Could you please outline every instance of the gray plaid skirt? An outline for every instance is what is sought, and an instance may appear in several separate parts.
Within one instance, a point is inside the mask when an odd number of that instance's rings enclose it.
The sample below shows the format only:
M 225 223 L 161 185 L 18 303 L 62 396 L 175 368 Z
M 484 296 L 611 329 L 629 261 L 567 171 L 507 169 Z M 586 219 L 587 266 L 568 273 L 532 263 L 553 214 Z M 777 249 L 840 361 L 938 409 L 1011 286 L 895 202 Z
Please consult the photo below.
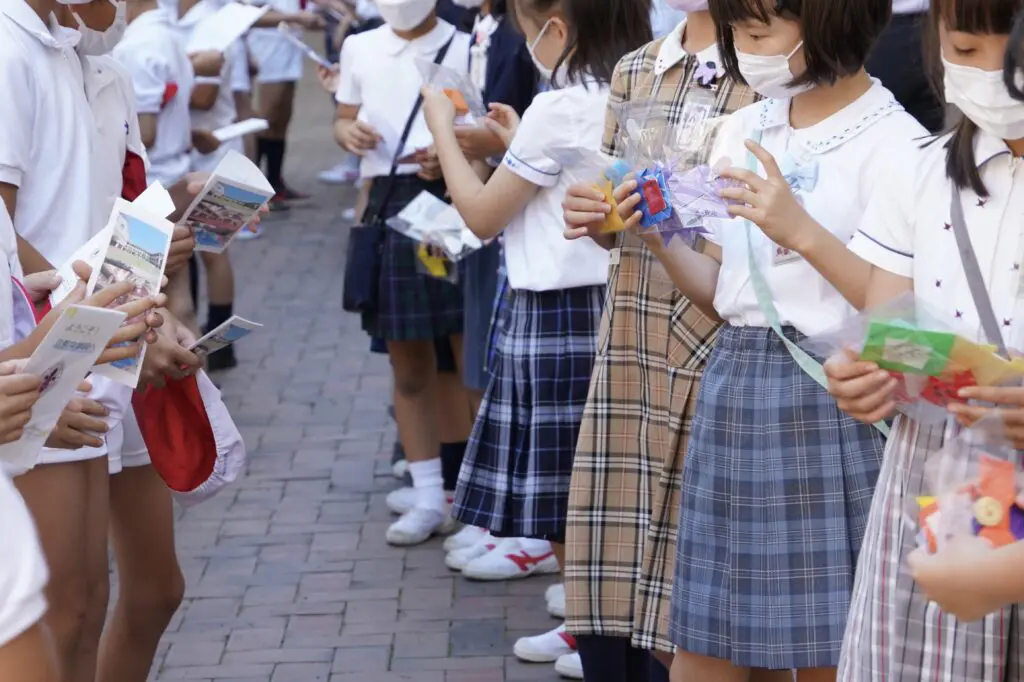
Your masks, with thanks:
M 834 667 L 838 662 L 858 556 L 881 463 L 884 439 L 872 426 L 860 424 L 840 412 L 830 395 L 799 368 L 780 339 L 768 328 L 724 326 L 703 377 L 683 472 L 677 560 L 671 622 L 672 640 L 684 651 L 729 661 L 738 666 L 771 669 Z M 799 342 L 799 332 L 786 329 L 787 338 Z
M 837 679 L 844 682 L 1021 682 L 1024 678 L 1024 634 L 1020 625 L 1020 606 L 1007 607 L 976 622 L 963 623 L 945 614 L 918 589 L 907 569 L 907 555 L 916 548 L 917 525 L 907 512 L 915 497 L 932 493 L 925 480 L 930 458 L 941 449 L 946 439 L 957 434 L 956 424 L 925 426 L 900 416 L 890 437 L 870 514 L 866 537 L 860 557 Z
M 387 229 L 383 250 L 379 286 L 379 302 L 376 312 L 362 314 L 362 327 L 370 336 L 387 341 L 430 340 L 463 333 L 463 309 L 461 287 L 421 273 L 417 270 L 415 250 L 418 243 L 391 229 Z M 413 176 L 399 176 L 396 180 L 395 190 L 382 215 L 384 219 L 394 216 L 423 191 L 428 191 L 439 197 L 444 197 L 445 189 L 444 181 L 428 182 Z M 379 209 L 388 183 L 386 178 L 378 178 L 373 181 L 365 217 L 373 216 Z
M 497 343 L 493 378 L 488 386 L 470 438 L 456 491 L 452 515 L 466 524 L 487 528 L 496 536 L 535 537 L 563 543 L 573 459 L 592 372 L 605 287 L 597 286 L 541 292 L 510 290 Z

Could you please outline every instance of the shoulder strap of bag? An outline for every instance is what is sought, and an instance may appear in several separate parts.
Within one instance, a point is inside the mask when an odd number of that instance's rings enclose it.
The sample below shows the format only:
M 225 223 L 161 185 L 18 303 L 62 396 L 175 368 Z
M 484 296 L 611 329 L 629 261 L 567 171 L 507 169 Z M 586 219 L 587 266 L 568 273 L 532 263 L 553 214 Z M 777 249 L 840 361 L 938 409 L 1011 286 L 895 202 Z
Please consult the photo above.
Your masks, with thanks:
M 960 257 L 971 295 L 978 314 L 982 329 L 989 343 L 996 346 L 1000 355 L 1008 359 L 1009 354 L 985 284 L 983 276 L 967 229 L 959 190 L 954 188 L 951 198 L 950 218 L 957 243 Z
M 394 193 L 396 176 L 400 159 L 412 127 L 423 103 L 423 96 L 419 94 L 405 125 L 393 159 L 392 166 L 388 178 L 388 184 L 372 224 L 380 223 L 383 215 Z M 440 49 L 435 56 L 433 63 L 437 65 L 442 63 L 457 33 L 457 30 Z
M 758 304 L 770 327 L 783 342 L 793 359 L 804 372 L 824 389 L 828 389 L 828 382 L 822 365 L 801 347 L 784 335 L 781 325 L 780 318 L 767 281 L 757 264 L 752 239 L 752 227 L 750 221 L 744 221 L 746 232 L 748 251 L 748 264 L 752 284 Z M 758 162 L 752 153 L 748 153 L 748 169 L 756 173 L 758 169 Z M 890 430 L 887 424 L 881 421 L 873 426 L 887 438 Z M 757 131 L 753 136 L 755 142 L 761 143 L 761 131 Z

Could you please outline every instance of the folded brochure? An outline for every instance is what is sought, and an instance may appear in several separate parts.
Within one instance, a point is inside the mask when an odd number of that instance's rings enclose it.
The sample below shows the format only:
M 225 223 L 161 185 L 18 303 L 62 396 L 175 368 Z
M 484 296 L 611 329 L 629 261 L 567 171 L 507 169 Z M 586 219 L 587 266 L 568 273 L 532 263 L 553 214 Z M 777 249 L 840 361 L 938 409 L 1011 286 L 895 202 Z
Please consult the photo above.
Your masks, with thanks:
M 262 328 L 261 324 L 250 321 L 238 316 L 232 316 L 231 318 L 209 332 L 194 343 L 189 350 L 197 355 L 204 356 L 211 354 L 233 344 L 258 329 Z

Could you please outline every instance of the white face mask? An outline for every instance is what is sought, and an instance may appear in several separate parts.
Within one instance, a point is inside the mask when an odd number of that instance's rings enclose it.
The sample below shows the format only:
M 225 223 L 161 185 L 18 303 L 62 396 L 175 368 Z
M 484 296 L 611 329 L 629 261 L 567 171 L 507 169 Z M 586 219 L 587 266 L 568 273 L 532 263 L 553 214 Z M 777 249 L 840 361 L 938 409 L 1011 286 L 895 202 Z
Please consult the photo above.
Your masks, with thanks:
M 481 7 L 484 1 L 485 0 L 453 0 L 454 4 L 460 7 L 468 9 L 477 9 Z
M 378 0 L 377 8 L 384 21 L 392 28 L 399 31 L 410 31 L 421 25 L 435 8 L 437 0 Z
M 96 56 L 108 54 L 120 42 L 127 28 L 126 13 L 126 1 L 108 0 L 115 8 L 115 17 L 110 26 L 104 31 L 99 31 L 89 28 L 77 13 L 73 13 L 75 19 L 78 24 L 81 37 L 76 49 L 80 55 L 91 55 Z M 61 4 L 72 5 L 88 3 L 74 2 L 68 2 L 64 0 L 58 0 Z
M 983 131 L 1004 140 L 1015 140 L 1024 138 L 1024 103 L 1011 97 L 1005 86 L 1003 70 L 989 71 L 950 63 L 943 57 L 944 73 L 944 89 L 947 102 L 954 105 Z
M 549 19 L 544 25 L 532 43 L 528 45 L 528 50 L 535 67 L 544 80 L 548 81 L 553 87 L 560 87 L 566 85 L 567 78 L 566 74 L 568 70 L 567 63 L 563 62 L 556 73 L 550 68 L 541 63 L 535 53 L 535 49 L 551 24 L 553 20 Z
M 664 0 L 664 4 L 673 9 L 689 13 L 692 12 L 707 11 L 709 7 L 708 0 Z
M 738 66 L 741 74 L 748 85 L 763 97 L 780 99 L 792 97 L 812 89 L 815 85 L 811 83 L 798 86 L 789 86 L 794 77 L 789 62 L 792 57 L 803 45 L 802 40 L 788 55 L 759 56 L 736 51 Z

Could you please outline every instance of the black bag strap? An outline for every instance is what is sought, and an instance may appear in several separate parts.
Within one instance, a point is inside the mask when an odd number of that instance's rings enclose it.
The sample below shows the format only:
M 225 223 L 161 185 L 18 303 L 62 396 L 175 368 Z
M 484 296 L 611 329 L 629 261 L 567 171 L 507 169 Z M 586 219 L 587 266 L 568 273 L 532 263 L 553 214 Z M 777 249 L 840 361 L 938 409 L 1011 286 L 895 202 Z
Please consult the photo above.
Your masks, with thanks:
M 1008 359 L 1009 355 L 984 280 L 967 228 L 959 191 L 954 188 L 951 200 L 951 221 L 965 275 L 977 310 L 982 329 L 989 343 L 996 346 L 1000 355 Z
M 386 209 L 394 193 L 396 177 L 400 159 L 412 127 L 423 103 L 422 93 L 419 94 L 406 123 L 396 150 L 389 175 L 387 188 L 378 207 L 376 214 L 371 224 L 379 224 L 382 220 L 383 213 Z M 438 66 L 442 63 L 455 37 L 457 32 L 453 32 L 452 36 L 440 49 L 435 56 L 433 63 Z

